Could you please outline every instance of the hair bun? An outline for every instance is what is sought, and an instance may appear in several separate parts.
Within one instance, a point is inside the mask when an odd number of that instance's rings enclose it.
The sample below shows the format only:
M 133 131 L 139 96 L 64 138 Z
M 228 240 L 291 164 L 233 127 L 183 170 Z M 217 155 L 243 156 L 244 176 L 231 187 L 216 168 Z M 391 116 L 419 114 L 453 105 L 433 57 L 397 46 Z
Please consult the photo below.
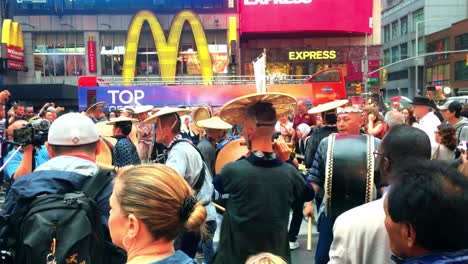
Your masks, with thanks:
M 197 198 L 195 196 L 191 195 L 185 199 L 180 212 L 181 221 L 183 222 L 187 221 L 187 220 L 192 212 L 194 211 L 195 206 L 197 202 Z

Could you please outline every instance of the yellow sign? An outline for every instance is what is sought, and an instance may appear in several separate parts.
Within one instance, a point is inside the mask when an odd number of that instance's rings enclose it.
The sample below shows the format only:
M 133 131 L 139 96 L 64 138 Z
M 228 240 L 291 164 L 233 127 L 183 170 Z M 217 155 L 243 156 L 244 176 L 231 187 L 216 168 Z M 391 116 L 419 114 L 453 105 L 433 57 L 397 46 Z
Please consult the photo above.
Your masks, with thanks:
M 23 48 L 23 39 L 21 27 L 19 23 L 18 22 L 14 22 L 10 19 L 4 19 L 3 21 L 2 34 L 1 42 L 6 44 L 9 45 L 21 48 Z
M 361 94 L 362 88 L 361 83 L 357 83 L 355 89 L 355 91 L 357 95 Z
M 318 60 L 335 59 L 336 57 L 336 51 L 332 50 L 326 50 L 324 51 L 290 51 L 289 54 L 289 60 Z
M 144 22 L 148 23 L 154 40 L 159 60 L 161 75 L 165 81 L 173 81 L 175 78 L 179 44 L 183 28 L 185 21 L 188 21 L 192 29 L 196 46 L 198 51 L 198 56 L 200 61 L 202 78 L 205 84 L 211 83 L 213 76 L 211 60 L 205 34 L 201 23 L 194 13 L 187 11 L 182 11 L 175 17 L 170 30 L 168 39 L 166 40 L 165 34 L 155 14 L 149 11 L 144 10 L 137 13 L 134 17 L 130 25 L 127 37 L 126 47 L 123 68 L 123 83 L 129 86 L 134 79 L 138 44 L 142 26 Z

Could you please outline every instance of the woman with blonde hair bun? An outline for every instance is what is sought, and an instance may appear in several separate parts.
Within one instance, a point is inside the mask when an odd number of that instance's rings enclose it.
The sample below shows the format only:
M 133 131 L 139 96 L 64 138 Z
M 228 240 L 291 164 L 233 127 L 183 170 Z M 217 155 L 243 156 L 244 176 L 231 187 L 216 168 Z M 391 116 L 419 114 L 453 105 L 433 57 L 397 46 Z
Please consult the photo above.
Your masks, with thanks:
M 198 203 L 191 188 L 177 172 L 166 165 L 158 164 L 146 164 L 136 166 L 122 172 L 115 180 L 113 193 L 110 199 L 111 210 L 109 220 L 109 226 L 112 242 L 127 252 L 127 263 L 163 264 L 168 263 L 196 263 L 181 251 L 175 251 L 173 241 L 183 228 L 193 231 L 203 230 L 206 217 L 206 211 L 203 205 Z
M 248 258 L 245 264 L 286 264 L 286 261 L 280 257 L 272 254 L 270 253 L 261 253 L 256 255 L 255 255 Z

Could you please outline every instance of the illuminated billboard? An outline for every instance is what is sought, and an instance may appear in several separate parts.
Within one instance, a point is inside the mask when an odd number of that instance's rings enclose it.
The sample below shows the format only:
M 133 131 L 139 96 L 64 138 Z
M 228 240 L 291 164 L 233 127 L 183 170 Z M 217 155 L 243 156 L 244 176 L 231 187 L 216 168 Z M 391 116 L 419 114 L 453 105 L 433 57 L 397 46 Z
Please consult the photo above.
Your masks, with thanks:
M 373 0 L 240 0 L 240 28 L 241 34 L 258 33 L 283 33 L 306 32 L 337 32 L 359 34 L 372 33 L 372 14 Z

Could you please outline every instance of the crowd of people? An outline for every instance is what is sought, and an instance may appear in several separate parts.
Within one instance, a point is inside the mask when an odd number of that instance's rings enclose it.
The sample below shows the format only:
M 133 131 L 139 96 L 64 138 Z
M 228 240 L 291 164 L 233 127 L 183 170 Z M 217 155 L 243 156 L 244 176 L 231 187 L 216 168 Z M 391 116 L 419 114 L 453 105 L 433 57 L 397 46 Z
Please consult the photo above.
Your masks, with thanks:
M 298 235 L 304 216 L 316 219 L 319 238 L 315 254 L 315 263 L 468 263 L 468 164 L 466 150 L 468 138 L 468 121 L 463 116 L 463 104 L 445 99 L 436 102 L 431 92 L 427 97 L 417 97 L 404 108 L 399 101 L 393 101 L 391 109 L 372 101 L 355 106 L 347 100 L 338 100 L 312 107 L 286 94 L 266 93 L 248 95 L 229 101 L 219 109 L 204 109 L 210 114 L 201 120 L 190 108 L 138 106 L 107 113 L 104 102 L 98 102 L 81 113 L 64 113 L 64 109 L 48 102 L 37 114 L 31 106 L 17 104 L 6 110 L 9 94 L 7 90 L 0 92 L 3 134 L 2 155 L 3 191 L 7 194 L 1 211 L 0 242 L 1 259 L 14 258 L 8 263 L 32 263 L 41 258 L 50 263 L 195 263 L 197 256 L 203 256 L 203 263 L 291 263 L 291 251 L 299 248 Z M 243 143 L 221 158 L 221 150 L 241 138 Z M 214 246 L 213 237 L 218 229 L 220 234 L 218 246 Z

